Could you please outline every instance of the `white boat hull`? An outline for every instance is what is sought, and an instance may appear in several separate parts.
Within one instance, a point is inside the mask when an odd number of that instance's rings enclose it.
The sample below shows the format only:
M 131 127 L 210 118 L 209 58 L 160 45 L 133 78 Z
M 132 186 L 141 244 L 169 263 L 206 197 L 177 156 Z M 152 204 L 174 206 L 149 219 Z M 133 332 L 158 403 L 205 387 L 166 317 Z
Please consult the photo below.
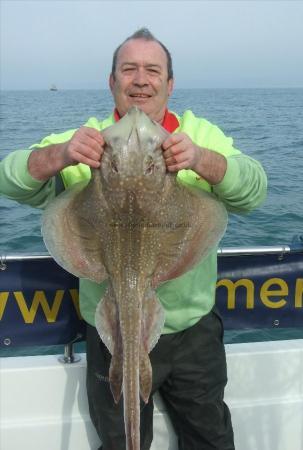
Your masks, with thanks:
M 69 365 L 60 364 L 57 356 L 15 357 L 2 359 L 0 371 L 1 426 L 0 431 L 1 450 L 15 450 L 21 448 L 25 450 L 95 450 L 101 445 L 89 418 L 85 387 L 86 366 L 85 355 L 81 355 L 81 362 Z M 303 450 L 303 340 L 283 341 L 226 345 L 229 381 L 226 391 L 226 401 L 231 409 L 234 427 L 236 450 Z M 177 441 L 160 398 L 156 396 L 155 400 L 156 406 L 154 416 L 154 439 L 151 450 L 177 450 Z

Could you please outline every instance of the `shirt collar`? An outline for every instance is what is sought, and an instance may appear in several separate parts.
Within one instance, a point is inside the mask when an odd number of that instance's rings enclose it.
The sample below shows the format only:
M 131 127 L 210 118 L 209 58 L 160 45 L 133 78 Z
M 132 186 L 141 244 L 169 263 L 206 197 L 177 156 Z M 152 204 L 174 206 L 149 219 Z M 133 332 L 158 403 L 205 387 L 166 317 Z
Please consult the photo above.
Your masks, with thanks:
M 179 126 L 179 122 L 176 116 L 167 109 L 166 108 L 163 120 L 161 124 L 163 128 L 164 128 L 169 132 L 171 133 L 176 130 Z M 120 116 L 118 111 L 115 107 L 114 114 L 114 119 L 116 122 L 120 120 Z

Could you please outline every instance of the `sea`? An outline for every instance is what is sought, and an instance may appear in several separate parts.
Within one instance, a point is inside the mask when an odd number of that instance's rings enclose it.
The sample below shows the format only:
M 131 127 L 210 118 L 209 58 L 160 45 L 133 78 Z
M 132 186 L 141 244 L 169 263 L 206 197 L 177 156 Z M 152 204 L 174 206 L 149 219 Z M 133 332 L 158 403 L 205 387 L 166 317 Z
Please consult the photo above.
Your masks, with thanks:
M 268 194 L 265 203 L 252 213 L 244 215 L 230 215 L 228 229 L 221 243 L 221 247 L 276 245 L 289 245 L 297 237 L 303 234 L 303 194 L 302 190 L 303 170 L 303 89 L 176 89 L 170 99 L 169 109 L 180 114 L 190 108 L 196 115 L 202 117 L 219 126 L 226 135 L 233 138 L 235 147 L 261 162 L 267 174 L 268 180 Z M 27 148 L 51 133 L 58 133 L 79 127 L 85 123 L 89 117 L 105 118 L 115 107 L 109 90 L 77 90 L 33 91 L 2 91 L 0 101 L 0 160 L 14 150 Z M 1 197 L 0 192 L 0 255 L 42 253 L 46 251 L 40 232 L 41 211 L 32 208 Z

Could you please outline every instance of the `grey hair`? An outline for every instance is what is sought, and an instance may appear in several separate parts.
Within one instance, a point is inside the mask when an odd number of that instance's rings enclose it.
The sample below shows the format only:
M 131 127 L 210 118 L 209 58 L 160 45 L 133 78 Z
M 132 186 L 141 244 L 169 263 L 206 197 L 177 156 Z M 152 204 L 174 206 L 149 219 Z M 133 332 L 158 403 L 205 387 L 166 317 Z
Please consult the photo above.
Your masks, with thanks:
M 169 51 L 164 44 L 154 37 L 154 36 L 147 28 L 143 27 L 138 30 L 130 36 L 123 41 L 116 49 L 113 55 L 112 68 L 111 74 L 115 79 L 115 75 L 118 55 L 119 51 L 123 45 L 127 42 L 131 40 L 138 39 L 142 39 L 148 41 L 152 41 L 157 42 L 161 46 L 165 53 L 167 58 L 167 62 L 168 80 L 172 79 L 173 77 L 172 57 Z

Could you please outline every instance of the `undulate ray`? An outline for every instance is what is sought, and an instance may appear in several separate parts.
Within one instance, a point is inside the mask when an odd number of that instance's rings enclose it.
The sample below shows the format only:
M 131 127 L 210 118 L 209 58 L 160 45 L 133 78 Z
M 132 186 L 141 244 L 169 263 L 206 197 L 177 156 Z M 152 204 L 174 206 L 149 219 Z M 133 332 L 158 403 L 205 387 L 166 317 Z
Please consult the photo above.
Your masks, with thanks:
M 87 278 L 99 283 L 108 278 L 108 289 L 97 306 L 95 320 L 98 333 L 112 355 L 109 378 L 114 401 L 118 402 L 123 392 L 125 426 L 127 450 L 140 450 L 140 396 L 146 403 L 151 393 L 152 381 L 152 371 L 148 355 L 159 339 L 165 318 L 164 310 L 159 302 L 155 289 L 161 283 L 181 275 L 189 270 L 216 246 L 224 233 L 227 221 L 227 215 L 224 206 L 213 196 L 201 190 L 191 191 L 178 183 L 175 174 L 167 173 L 161 147 L 168 134 L 160 125 L 152 121 L 138 108 L 133 107 L 120 121 L 102 132 L 106 143 L 100 169 L 94 169 L 89 183 L 77 184 L 56 198 L 44 213 L 42 231 L 46 246 L 56 261 L 68 271 L 80 277 Z

